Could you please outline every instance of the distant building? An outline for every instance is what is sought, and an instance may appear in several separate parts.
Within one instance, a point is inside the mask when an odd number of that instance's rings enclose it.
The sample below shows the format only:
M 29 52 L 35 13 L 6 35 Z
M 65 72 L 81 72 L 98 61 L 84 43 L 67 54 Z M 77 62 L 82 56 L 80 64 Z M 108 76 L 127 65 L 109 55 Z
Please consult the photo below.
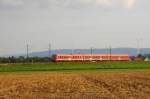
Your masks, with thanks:
M 150 61 L 150 58 L 148 57 L 147 57 L 143 60 L 146 61 Z
M 130 56 L 130 60 L 128 61 L 134 61 L 135 57 L 136 56 Z
M 145 57 L 144 59 L 144 55 L 143 57 L 140 53 L 138 56 L 134 58 L 134 61 L 144 61 Z

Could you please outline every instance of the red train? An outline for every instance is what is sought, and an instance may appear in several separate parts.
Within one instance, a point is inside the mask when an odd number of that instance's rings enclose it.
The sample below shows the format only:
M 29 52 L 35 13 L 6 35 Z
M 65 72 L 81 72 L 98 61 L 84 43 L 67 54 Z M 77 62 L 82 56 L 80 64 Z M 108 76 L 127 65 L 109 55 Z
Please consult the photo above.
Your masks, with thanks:
M 129 55 L 125 54 L 110 54 L 112 55 L 108 54 L 57 54 L 53 56 L 53 61 L 58 62 L 65 62 L 80 61 L 111 61 L 109 60 L 114 61 L 129 61 L 130 57 L 129 59 Z

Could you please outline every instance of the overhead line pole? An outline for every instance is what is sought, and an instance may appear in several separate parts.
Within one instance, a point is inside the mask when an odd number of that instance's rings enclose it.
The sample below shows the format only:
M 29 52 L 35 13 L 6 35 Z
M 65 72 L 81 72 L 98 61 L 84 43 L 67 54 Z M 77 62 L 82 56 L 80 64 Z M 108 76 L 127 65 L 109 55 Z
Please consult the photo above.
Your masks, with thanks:
M 49 44 L 49 51 L 48 49 L 49 55 L 49 62 L 51 62 L 51 44 Z
M 90 60 L 92 61 L 93 51 L 93 47 L 91 47 L 91 56 Z
M 139 38 L 135 40 L 137 40 L 137 55 L 141 54 L 141 48 L 140 43 L 143 41 L 141 40 L 143 39 Z
M 27 58 L 27 62 L 29 62 L 29 45 L 27 43 L 26 49 L 27 53 L 27 57 L 25 58 Z
M 112 54 L 112 50 L 110 45 L 109 51 L 110 59 L 109 58 L 110 62 L 112 59 L 111 58 Z
M 91 46 L 91 56 L 93 53 L 93 48 Z
M 72 47 L 71 54 L 74 54 L 74 49 Z

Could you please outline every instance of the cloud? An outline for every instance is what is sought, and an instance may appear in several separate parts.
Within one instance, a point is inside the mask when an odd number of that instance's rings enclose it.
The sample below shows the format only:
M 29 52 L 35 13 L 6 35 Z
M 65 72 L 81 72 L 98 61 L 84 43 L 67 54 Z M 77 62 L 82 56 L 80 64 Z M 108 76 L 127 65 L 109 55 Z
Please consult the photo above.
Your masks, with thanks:
M 117 7 L 121 6 L 125 8 L 130 9 L 134 7 L 136 2 L 138 1 L 136 0 L 83 0 L 86 2 L 90 3 L 94 2 L 96 4 L 100 6 L 107 7 L 114 6 L 119 6 Z M 120 4 L 120 2 L 121 2 L 121 3 Z M 116 5 L 116 4 L 117 4 L 118 5 Z
M 6 6 L 21 6 L 25 3 L 21 0 L 1 0 L 0 3 L 1 5 Z
M 124 7 L 125 8 L 133 8 L 135 4 L 137 1 L 138 0 L 79 0 L 85 3 L 86 4 L 96 4 L 96 5 L 108 7 L 113 6 L 120 6 L 120 5 Z M 119 5 L 114 5 L 117 4 Z M 121 3 L 120 4 L 120 2 L 121 2 Z
M 100 5 L 109 6 L 113 5 L 112 4 L 112 0 L 96 0 L 96 3 Z
M 31 8 L 29 7 L 34 8 L 50 8 L 48 7 L 53 8 L 57 7 L 60 8 L 64 7 L 71 8 L 80 8 L 97 6 L 103 8 L 107 8 L 115 6 L 120 7 L 120 3 L 124 8 L 128 8 L 129 9 L 134 7 L 136 0 L 0 0 L 0 7 L 6 7 L 4 8 L 11 7 L 18 7 L 18 6 L 20 7 Z
M 122 2 L 124 7 L 126 8 L 130 8 L 129 9 L 134 7 L 134 6 L 136 2 L 136 0 L 123 0 Z

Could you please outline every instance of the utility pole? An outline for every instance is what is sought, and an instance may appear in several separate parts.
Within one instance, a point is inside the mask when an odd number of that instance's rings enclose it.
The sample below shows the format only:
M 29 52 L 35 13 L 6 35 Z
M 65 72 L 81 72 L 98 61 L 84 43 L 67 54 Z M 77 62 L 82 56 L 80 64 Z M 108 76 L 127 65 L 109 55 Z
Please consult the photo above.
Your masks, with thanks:
M 27 58 L 27 62 L 29 62 L 29 45 L 27 43 L 26 49 L 27 53 L 26 58 Z
M 71 54 L 74 54 L 74 49 L 72 47 L 71 52 Z
M 49 62 L 51 62 L 51 44 L 49 44 L 49 51 L 48 49 L 49 55 Z
M 93 47 L 91 47 L 91 54 L 90 61 L 92 61 L 92 60 L 93 56 L 92 58 L 93 54 L 92 56 L 93 52 Z
M 135 40 L 137 40 L 137 55 L 141 54 L 141 49 L 140 44 L 142 40 L 141 38 Z
M 110 55 L 109 59 L 111 62 L 112 58 L 111 60 L 112 52 L 111 45 L 109 48 L 109 57 Z
M 91 56 L 93 53 L 93 47 L 91 47 Z

